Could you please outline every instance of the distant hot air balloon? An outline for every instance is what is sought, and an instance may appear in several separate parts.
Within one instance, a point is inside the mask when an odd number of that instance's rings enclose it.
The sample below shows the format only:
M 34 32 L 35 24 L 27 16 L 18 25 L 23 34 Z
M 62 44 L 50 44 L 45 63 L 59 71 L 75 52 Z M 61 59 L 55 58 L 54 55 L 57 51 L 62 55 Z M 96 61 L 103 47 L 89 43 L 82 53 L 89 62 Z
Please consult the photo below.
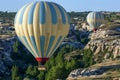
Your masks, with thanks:
M 63 7 L 55 3 L 51 2 L 43 1 L 39 1 L 41 2 L 33 2 L 29 4 L 27 4 L 20 9 L 17 13 L 15 17 L 15 21 L 14 24 L 16 33 L 19 39 L 24 45 L 32 54 L 38 62 L 38 63 L 42 64 L 40 65 L 41 69 L 43 67 L 42 65 L 52 56 L 55 51 L 60 45 L 63 40 L 67 35 L 69 31 L 69 21 L 67 13 Z
M 95 31 L 99 28 L 97 27 L 101 27 L 100 26 L 104 21 L 104 17 L 102 13 L 100 12 L 90 12 L 87 16 L 87 21 L 89 25 L 89 26 L 94 28 L 94 32 Z

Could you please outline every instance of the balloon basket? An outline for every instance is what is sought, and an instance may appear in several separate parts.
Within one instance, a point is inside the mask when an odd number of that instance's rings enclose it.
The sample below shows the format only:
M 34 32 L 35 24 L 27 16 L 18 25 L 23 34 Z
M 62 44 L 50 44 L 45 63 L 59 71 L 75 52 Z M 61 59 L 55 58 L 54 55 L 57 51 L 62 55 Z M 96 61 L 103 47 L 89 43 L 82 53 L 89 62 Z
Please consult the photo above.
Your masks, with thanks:
M 38 70 L 40 70 L 41 72 L 41 70 L 45 71 L 46 69 L 45 64 L 44 66 L 45 62 L 50 58 L 38 58 L 40 57 L 36 58 L 36 59 L 38 62 Z
M 38 65 L 38 70 L 43 71 L 47 70 L 46 69 L 46 67 L 42 65 L 40 65 L 39 67 Z

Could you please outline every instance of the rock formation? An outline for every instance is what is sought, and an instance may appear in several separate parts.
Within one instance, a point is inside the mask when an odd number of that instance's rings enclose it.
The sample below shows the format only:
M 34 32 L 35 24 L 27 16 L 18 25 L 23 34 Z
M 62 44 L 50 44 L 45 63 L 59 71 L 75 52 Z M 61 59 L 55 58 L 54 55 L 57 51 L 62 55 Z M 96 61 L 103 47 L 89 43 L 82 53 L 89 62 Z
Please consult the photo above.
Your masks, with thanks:
M 69 74 L 69 75 L 67 79 L 70 80 L 90 80 L 88 79 L 97 80 L 95 79 L 104 80 L 119 80 L 120 78 L 120 70 L 119 72 L 120 68 L 120 58 L 119 60 L 120 56 L 120 27 L 118 26 L 114 28 L 113 27 L 108 29 L 100 29 L 96 32 L 91 33 L 89 36 L 90 40 L 91 39 L 85 47 L 85 49 L 91 48 L 90 49 L 92 50 L 94 59 L 98 64 L 96 64 L 87 68 L 81 69 L 82 68 L 74 70 Z

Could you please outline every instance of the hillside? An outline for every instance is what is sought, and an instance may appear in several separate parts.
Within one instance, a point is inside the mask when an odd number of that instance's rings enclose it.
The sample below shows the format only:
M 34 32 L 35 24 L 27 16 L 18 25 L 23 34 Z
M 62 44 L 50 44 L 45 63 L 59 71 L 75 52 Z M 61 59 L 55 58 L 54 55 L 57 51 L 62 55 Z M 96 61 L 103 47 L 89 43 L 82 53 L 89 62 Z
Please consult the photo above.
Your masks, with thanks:
M 82 68 L 74 70 L 70 73 L 67 79 L 70 80 L 75 80 L 73 79 L 82 80 L 114 80 L 112 79 L 119 80 L 115 78 L 119 78 L 120 80 L 120 25 L 111 25 L 113 26 L 109 26 L 105 28 L 100 29 L 96 32 L 94 32 L 89 35 L 90 40 L 91 39 L 87 44 L 84 49 L 91 49 L 92 51 L 93 57 L 96 64 L 91 66 L 87 68 L 83 68 L 82 70 Z
M 83 69 L 77 69 L 71 72 L 68 78 L 66 79 L 69 80 L 77 80 L 75 79 L 80 80 L 97 80 L 95 79 L 100 80 L 111 80 L 116 79 L 114 80 L 118 79 L 116 80 L 120 79 L 120 60 L 116 60 L 114 61 L 110 61 L 96 64 L 82 70 Z
M 120 57 L 120 29 L 119 31 L 120 27 L 120 26 L 116 25 L 115 27 L 115 24 L 112 28 L 111 25 L 109 28 L 109 25 L 107 29 L 100 30 L 95 33 L 93 33 L 89 36 L 91 39 L 85 47 L 86 48 L 90 48 L 93 52 L 95 61 L 97 62 L 101 62 L 103 60 L 115 59 Z

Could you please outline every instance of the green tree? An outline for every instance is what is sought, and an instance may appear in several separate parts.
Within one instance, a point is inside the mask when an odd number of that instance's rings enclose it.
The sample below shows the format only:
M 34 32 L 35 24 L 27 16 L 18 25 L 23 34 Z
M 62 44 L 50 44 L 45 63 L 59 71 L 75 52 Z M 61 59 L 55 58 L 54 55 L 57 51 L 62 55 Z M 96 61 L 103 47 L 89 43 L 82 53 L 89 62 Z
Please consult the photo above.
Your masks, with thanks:
M 62 66 L 64 65 L 64 54 L 61 52 L 59 52 L 56 57 L 55 60 L 57 62 L 55 62 L 58 67 L 59 65 Z
M 86 44 L 88 43 L 89 39 L 85 38 L 82 38 L 80 41 L 81 43 L 85 45 Z
M 29 65 L 26 71 L 26 75 L 29 77 L 31 77 L 32 71 L 32 65 Z
M 45 80 L 45 71 L 40 71 L 40 74 L 37 75 L 37 80 Z
M 48 60 L 50 61 L 47 61 L 45 65 L 48 71 L 51 67 L 52 67 L 56 65 L 55 63 L 55 59 L 54 55 Z
M 18 53 L 19 42 L 17 41 L 16 41 L 13 46 L 13 52 Z
M 53 67 L 49 70 L 47 76 L 46 74 L 46 79 L 44 80 L 52 80 L 61 79 L 65 79 L 66 78 L 66 74 L 65 76 L 66 72 L 65 74 L 66 70 L 64 66 L 55 66 Z
M 92 51 L 89 49 L 85 49 L 84 52 L 83 57 L 83 61 L 85 65 L 85 67 L 88 67 L 94 64 L 94 61 Z
M 12 80 L 21 80 L 21 77 L 17 75 L 19 74 L 18 71 L 18 67 L 17 66 L 13 66 L 12 69 Z
M 32 78 L 36 78 L 36 77 L 39 73 L 39 72 L 36 66 L 29 65 L 26 71 L 26 73 L 27 77 Z
M 80 62 L 75 59 L 70 60 L 72 61 L 66 62 L 66 65 L 65 66 L 67 71 L 69 72 L 75 69 L 80 67 Z

